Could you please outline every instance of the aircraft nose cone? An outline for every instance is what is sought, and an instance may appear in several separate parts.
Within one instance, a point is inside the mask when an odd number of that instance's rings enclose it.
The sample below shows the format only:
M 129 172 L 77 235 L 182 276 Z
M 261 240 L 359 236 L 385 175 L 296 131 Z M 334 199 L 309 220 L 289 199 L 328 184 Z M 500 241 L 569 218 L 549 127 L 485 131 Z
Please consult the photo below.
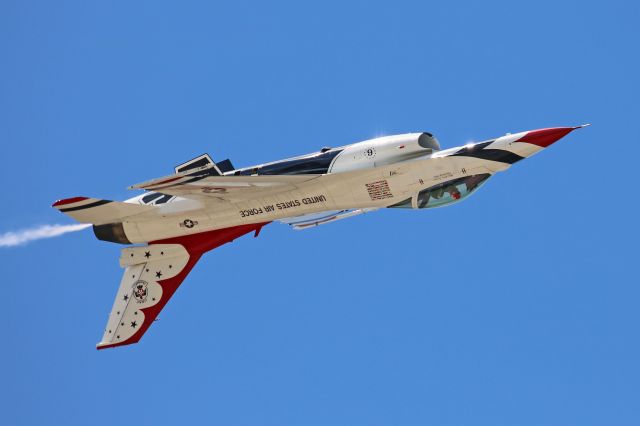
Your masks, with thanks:
M 516 142 L 524 142 L 536 145 L 545 148 L 549 146 L 569 133 L 574 130 L 585 126 L 579 126 L 575 127 L 566 127 L 548 128 L 530 131 Z

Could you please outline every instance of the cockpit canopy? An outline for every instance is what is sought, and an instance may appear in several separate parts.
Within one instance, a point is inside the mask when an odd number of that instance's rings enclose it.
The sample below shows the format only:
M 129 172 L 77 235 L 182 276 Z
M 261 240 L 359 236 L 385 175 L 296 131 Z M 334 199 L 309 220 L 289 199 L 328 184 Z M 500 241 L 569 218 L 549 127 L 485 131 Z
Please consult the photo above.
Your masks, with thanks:
M 435 185 L 421 191 L 410 198 L 389 207 L 394 208 L 428 208 L 439 207 L 459 201 L 465 198 L 481 186 L 491 175 L 489 174 L 480 174 L 464 177 L 452 180 Z

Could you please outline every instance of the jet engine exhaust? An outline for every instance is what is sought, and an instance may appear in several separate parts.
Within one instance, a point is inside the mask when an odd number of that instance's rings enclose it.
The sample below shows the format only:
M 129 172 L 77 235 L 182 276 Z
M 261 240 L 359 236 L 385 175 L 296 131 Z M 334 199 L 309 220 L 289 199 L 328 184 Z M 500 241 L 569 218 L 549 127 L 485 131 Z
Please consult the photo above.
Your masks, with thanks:
M 99 240 L 123 244 L 132 244 L 127 237 L 122 222 L 118 223 L 114 223 L 102 225 L 94 225 L 93 230 L 95 235 Z

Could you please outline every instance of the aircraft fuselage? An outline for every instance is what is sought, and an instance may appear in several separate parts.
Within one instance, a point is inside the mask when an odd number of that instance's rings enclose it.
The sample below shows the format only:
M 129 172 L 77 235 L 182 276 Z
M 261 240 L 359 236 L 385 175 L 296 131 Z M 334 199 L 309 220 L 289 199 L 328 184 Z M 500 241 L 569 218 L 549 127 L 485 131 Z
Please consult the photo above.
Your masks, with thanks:
M 131 243 L 140 243 L 236 226 L 307 216 L 322 212 L 338 212 L 359 209 L 366 210 L 391 207 L 408 208 L 423 208 L 438 207 L 461 201 L 494 174 L 507 169 L 514 163 L 535 154 L 550 144 L 549 139 L 562 137 L 574 128 L 555 128 L 507 135 L 493 139 L 439 151 L 438 141 L 426 132 L 382 137 L 303 156 L 226 172 L 224 176 L 232 178 L 240 176 L 302 175 L 318 175 L 286 191 L 269 194 L 268 190 L 247 200 L 215 202 L 215 193 L 225 194 L 224 189 L 202 185 L 202 192 L 213 196 L 211 200 L 176 197 L 161 205 L 155 217 L 134 216 L 122 222 L 123 231 Z M 127 201 L 134 203 L 143 203 L 144 195 Z

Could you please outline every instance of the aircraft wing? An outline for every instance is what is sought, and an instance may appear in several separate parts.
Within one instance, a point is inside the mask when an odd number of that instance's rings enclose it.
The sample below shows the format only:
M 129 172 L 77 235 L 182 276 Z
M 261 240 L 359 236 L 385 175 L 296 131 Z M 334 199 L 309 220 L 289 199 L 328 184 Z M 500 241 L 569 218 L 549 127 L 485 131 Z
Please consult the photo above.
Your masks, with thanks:
M 258 194 L 264 196 L 295 189 L 299 185 L 317 178 L 323 175 L 265 175 L 243 176 L 222 176 L 178 174 L 156 179 L 139 184 L 133 185 L 128 189 L 140 189 L 188 198 L 194 198 L 202 200 L 240 201 L 252 198 Z
M 160 312 L 191 270 L 203 253 L 222 245 L 250 232 L 255 232 L 256 236 L 266 223 L 260 223 L 223 229 L 153 242 L 146 246 L 127 247 L 121 251 L 120 264 L 125 270 L 102 339 L 97 345 L 97 349 L 102 349 L 137 343 L 155 320 Z

